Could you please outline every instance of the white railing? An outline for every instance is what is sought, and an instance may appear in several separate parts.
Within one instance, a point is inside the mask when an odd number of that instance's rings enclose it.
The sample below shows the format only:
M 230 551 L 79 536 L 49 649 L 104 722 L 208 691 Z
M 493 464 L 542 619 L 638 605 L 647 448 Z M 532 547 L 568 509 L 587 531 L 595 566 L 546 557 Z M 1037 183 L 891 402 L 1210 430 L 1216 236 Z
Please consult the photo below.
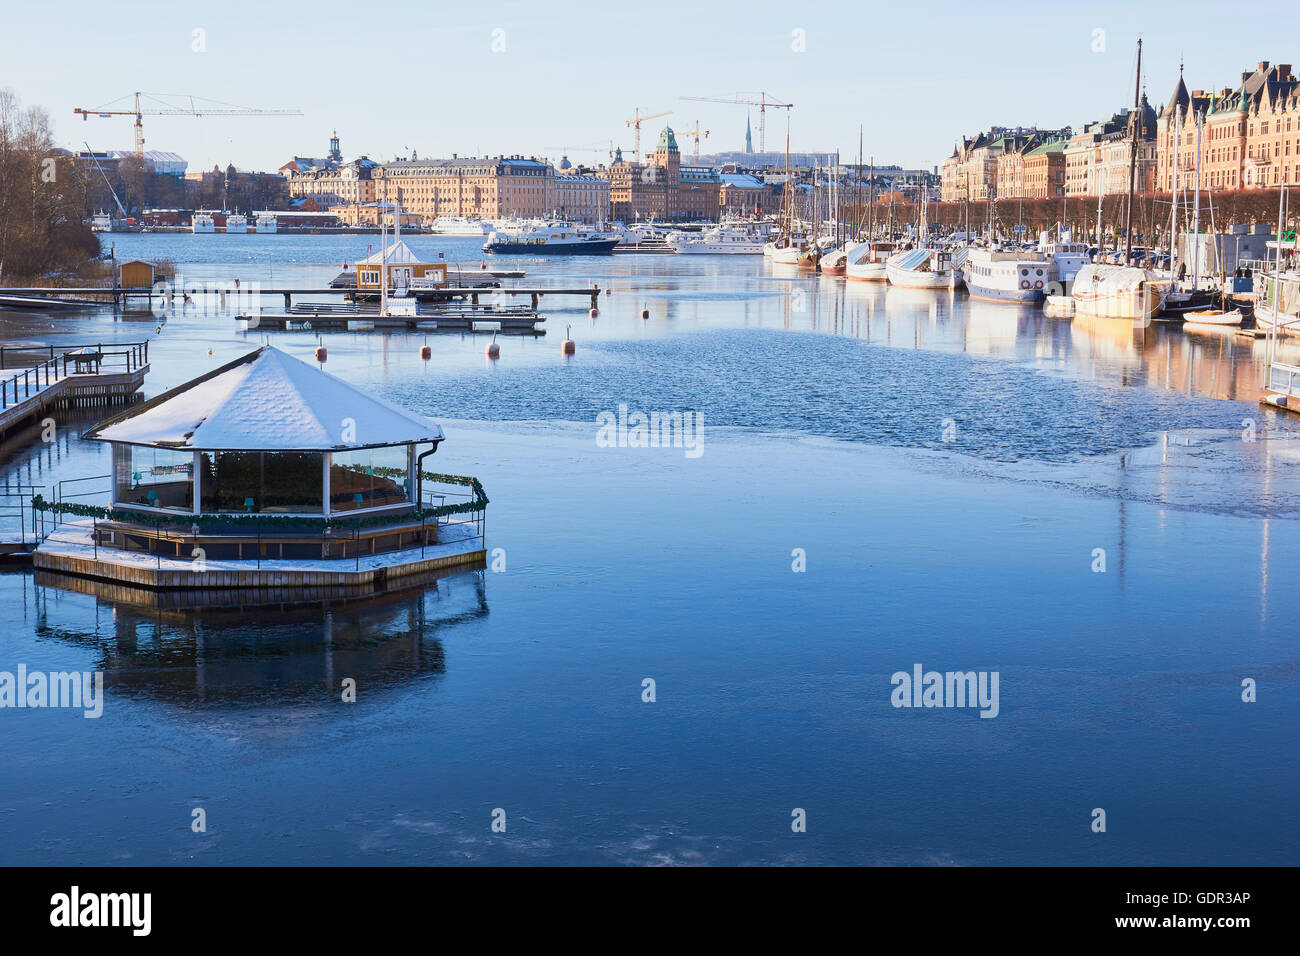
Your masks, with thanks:
M 1277 362 L 1271 363 L 1269 385 L 1270 390 L 1292 396 L 1300 397 L 1300 367 Z

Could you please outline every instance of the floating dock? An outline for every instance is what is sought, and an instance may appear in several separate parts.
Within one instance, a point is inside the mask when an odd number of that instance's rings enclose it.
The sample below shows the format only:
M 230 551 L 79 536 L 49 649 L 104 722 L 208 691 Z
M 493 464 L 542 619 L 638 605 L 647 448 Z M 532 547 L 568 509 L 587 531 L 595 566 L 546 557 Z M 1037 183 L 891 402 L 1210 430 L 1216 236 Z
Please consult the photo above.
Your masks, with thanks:
M 223 591 L 233 589 L 287 589 L 291 590 L 340 589 L 383 590 L 394 579 L 467 566 L 481 566 L 486 556 L 482 528 L 472 522 L 438 525 L 436 543 L 407 550 L 322 560 L 271 559 L 276 543 L 271 539 L 248 546 L 260 552 L 256 557 L 207 561 L 200 566 L 179 546 L 175 557 L 98 546 L 94 524 L 90 520 L 65 523 L 46 536 L 31 556 L 35 569 L 150 590 Z
M 148 342 L 106 346 L 101 344 L 70 349 L 60 354 L 52 347 L 48 347 L 51 357 L 34 365 L 18 368 L 0 368 L 0 440 L 15 428 L 55 407 L 104 405 L 128 401 L 142 386 L 149 371 Z M 44 352 L 45 348 L 35 347 L 26 349 L 0 348 L 0 367 L 11 364 L 14 353 Z

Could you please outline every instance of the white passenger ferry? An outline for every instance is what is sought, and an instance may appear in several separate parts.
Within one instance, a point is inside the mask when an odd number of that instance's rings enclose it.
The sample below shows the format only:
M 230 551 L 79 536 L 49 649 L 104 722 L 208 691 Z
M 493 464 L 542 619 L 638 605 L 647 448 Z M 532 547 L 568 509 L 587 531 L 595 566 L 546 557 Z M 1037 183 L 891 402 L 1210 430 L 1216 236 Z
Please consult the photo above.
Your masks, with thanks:
M 1034 304 L 1044 301 L 1050 281 L 1051 265 L 1046 257 L 1021 251 L 1005 251 L 982 248 L 971 248 L 962 269 L 969 296 L 977 299 L 1022 304 Z
M 192 217 L 191 229 L 194 234 L 211 234 L 216 232 L 214 218 L 210 213 L 203 211 L 195 211 Z
M 698 235 L 683 233 L 673 233 L 667 243 L 673 251 L 679 254 L 759 255 L 764 253 L 764 243 L 762 239 L 749 230 L 733 227 L 715 226 Z
M 454 216 L 442 216 L 434 219 L 429 225 L 429 230 L 432 234 L 447 236 L 465 236 L 476 237 L 489 235 L 493 230 L 493 224 L 490 220 L 486 220 Z

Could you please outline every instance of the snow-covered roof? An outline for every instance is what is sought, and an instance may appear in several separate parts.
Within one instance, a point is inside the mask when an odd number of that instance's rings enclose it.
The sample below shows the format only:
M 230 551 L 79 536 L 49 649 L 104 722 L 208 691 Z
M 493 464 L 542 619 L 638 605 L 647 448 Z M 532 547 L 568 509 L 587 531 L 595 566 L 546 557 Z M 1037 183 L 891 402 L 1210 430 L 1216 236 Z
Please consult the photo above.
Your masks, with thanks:
M 395 243 L 387 247 L 386 257 L 382 251 L 377 251 L 359 263 L 359 265 L 378 265 L 383 261 L 390 265 L 421 264 L 425 263 L 411 251 L 404 241 L 399 240 Z
M 350 384 L 270 346 L 264 346 L 236 360 L 96 425 L 82 436 L 99 440 L 191 450 L 332 450 L 443 440 L 443 432 L 436 423 L 375 397 Z

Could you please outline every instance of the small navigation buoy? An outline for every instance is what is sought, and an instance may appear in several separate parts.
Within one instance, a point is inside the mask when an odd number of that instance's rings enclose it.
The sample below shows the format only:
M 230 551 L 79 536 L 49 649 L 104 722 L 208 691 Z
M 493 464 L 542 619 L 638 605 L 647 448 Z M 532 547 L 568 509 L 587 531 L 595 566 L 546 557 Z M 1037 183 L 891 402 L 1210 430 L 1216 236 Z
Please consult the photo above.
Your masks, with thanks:
M 209 348 L 207 352 L 208 355 L 212 355 L 213 353 L 213 349 L 211 348 Z
M 641 313 L 642 320 L 648 320 L 650 316 L 650 313 L 648 309 L 643 309 Z
M 607 296 L 612 294 L 612 289 L 610 288 L 605 288 L 605 293 Z
M 499 359 L 500 347 L 496 341 L 496 334 L 494 331 L 492 339 L 486 348 L 485 353 L 489 359 Z
M 314 355 L 317 362 L 324 363 L 327 359 L 327 348 L 322 345 L 315 347 Z
M 427 360 L 431 359 L 431 347 L 426 344 L 426 345 L 421 346 L 419 354 L 422 360 Z
M 589 317 L 594 320 L 598 314 L 598 310 L 595 308 L 591 308 L 589 311 Z
M 486 270 L 486 263 L 484 262 L 482 263 L 481 264 L 481 269 Z
M 562 354 L 567 355 L 574 355 L 576 352 L 576 343 L 569 337 L 571 334 L 571 326 L 566 326 L 566 338 L 562 344 Z

